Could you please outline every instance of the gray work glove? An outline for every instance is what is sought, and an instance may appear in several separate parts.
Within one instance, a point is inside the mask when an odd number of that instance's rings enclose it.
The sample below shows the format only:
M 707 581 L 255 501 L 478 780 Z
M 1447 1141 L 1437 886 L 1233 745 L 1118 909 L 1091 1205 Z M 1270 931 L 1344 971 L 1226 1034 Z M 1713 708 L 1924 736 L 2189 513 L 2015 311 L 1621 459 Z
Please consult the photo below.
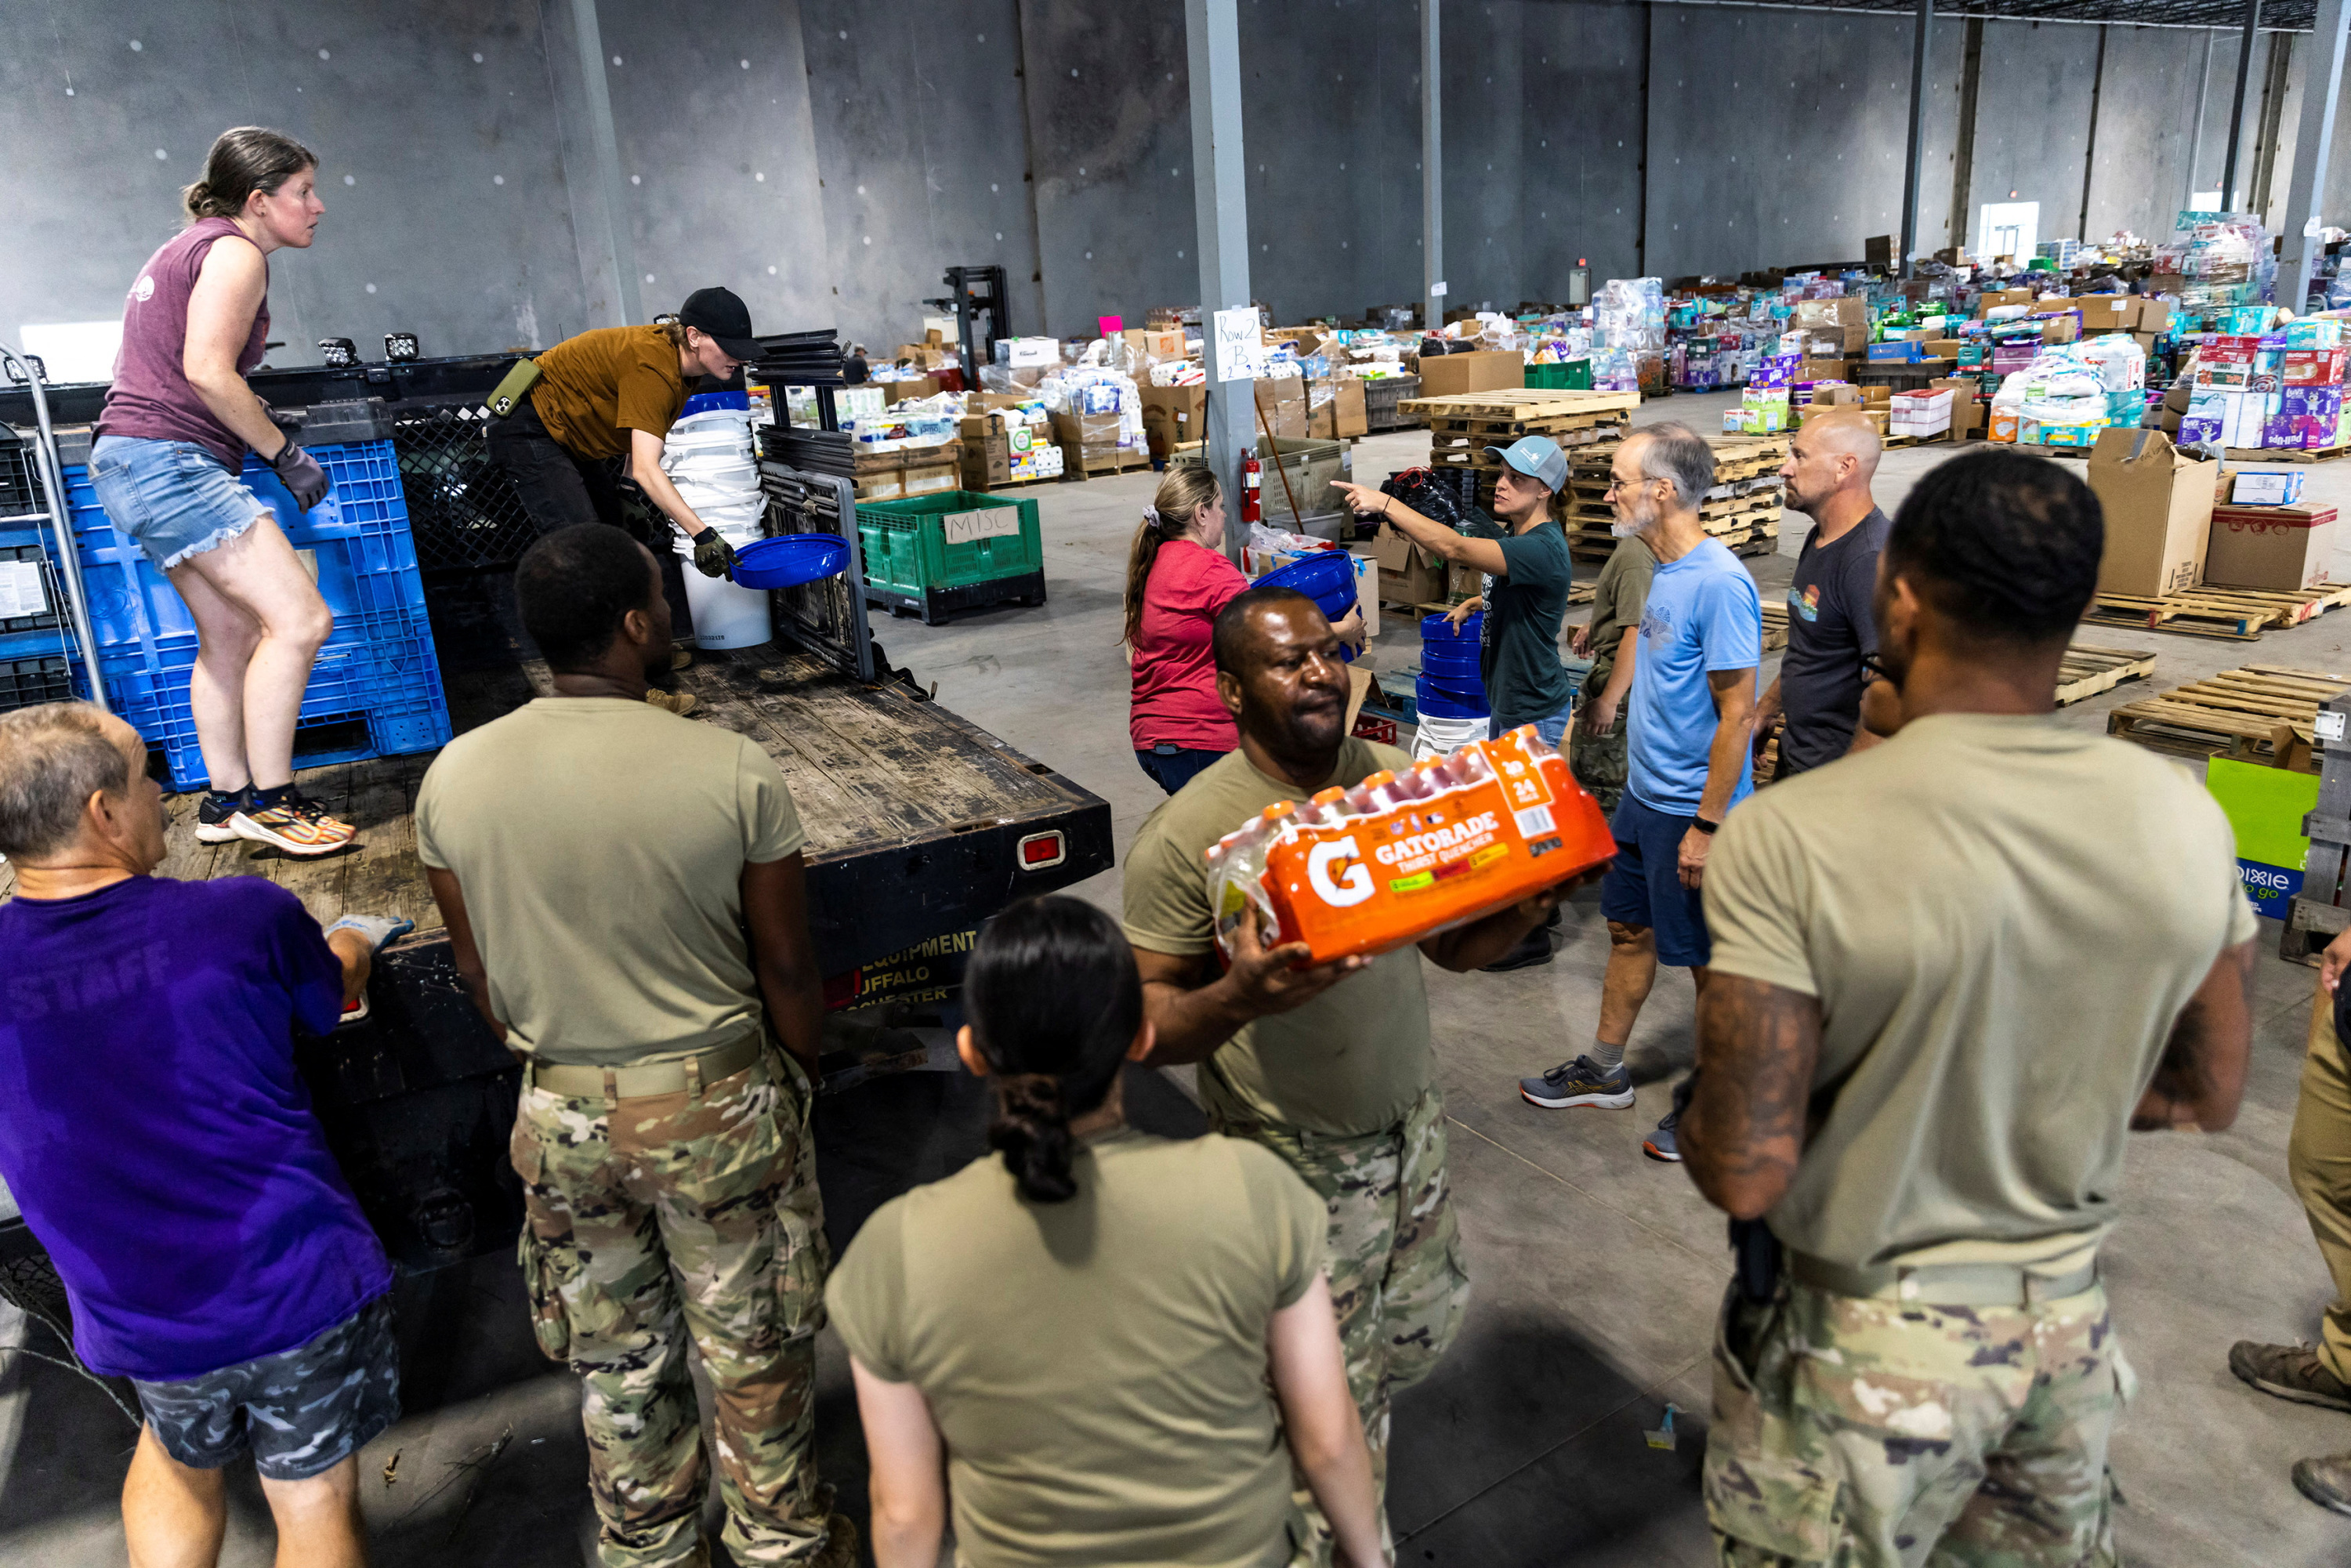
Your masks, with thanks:
M 307 423 L 308 410 L 279 411 L 264 400 L 258 400 L 265 414 L 278 430 L 290 440 L 298 437 Z
M 331 487 L 329 478 L 317 460 L 289 436 L 284 447 L 270 462 L 273 469 L 293 497 L 300 509 L 306 512 L 324 499 Z
M 737 559 L 737 552 L 734 547 L 712 527 L 695 538 L 694 560 L 696 567 L 705 576 L 721 580 L 728 576 Z

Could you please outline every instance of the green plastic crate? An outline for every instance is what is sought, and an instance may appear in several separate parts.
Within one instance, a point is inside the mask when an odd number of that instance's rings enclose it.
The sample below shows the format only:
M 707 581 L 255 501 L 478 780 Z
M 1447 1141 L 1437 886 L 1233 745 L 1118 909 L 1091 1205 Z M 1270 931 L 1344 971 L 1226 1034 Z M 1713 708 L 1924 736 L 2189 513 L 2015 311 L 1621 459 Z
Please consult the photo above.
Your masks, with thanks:
M 1526 367 L 1525 384 L 1530 389 L 1551 390 L 1593 390 L 1592 362 L 1588 358 L 1551 364 L 1531 364 Z
M 957 588 L 1042 571 L 1042 551 L 1039 508 L 1035 499 L 1018 499 L 957 489 L 904 499 L 859 503 L 856 510 L 868 585 L 917 597 L 932 590 Z M 1017 530 L 950 539 L 949 534 L 969 535 L 968 514 L 1017 510 Z M 998 526 L 989 518 L 977 524 L 983 528 Z

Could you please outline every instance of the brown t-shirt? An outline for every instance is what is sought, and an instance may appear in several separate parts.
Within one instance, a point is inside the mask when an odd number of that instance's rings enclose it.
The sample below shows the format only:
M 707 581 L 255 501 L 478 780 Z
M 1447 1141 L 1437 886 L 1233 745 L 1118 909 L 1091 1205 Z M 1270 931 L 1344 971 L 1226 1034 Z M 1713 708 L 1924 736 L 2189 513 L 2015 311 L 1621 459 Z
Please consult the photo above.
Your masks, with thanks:
M 628 431 L 643 430 L 664 439 L 682 411 L 688 393 L 679 366 L 678 352 L 658 327 L 649 325 L 591 329 L 561 342 L 538 358 L 540 377 L 529 398 L 549 434 L 569 451 L 591 459 L 619 456 L 629 451 Z

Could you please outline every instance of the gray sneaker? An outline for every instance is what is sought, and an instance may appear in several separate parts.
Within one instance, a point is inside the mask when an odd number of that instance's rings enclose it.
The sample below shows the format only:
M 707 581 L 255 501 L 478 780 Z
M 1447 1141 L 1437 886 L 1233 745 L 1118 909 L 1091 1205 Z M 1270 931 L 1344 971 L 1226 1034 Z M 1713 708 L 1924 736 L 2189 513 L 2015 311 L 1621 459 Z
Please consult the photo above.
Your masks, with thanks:
M 1644 1140 L 1643 1151 L 1649 1158 L 1668 1163 L 1682 1163 L 1683 1157 L 1678 1148 L 1677 1129 L 1677 1111 L 1668 1113 L 1657 1124 L 1649 1136 Z
M 2241 1340 L 2232 1346 L 2229 1355 L 2229 1367 L 2236 1376 L 2259 1390 L 2284 1399 L 2351 1413 L 2351 1390 L 2329 1370 L 2313 1348 L 2305 1344 L 2280 1345 Z
M 2298 1490 L 2312 1501 L 2339 1514 L 2351 1515 L 2351 1453 L 2302 1459 L 2292 1468 L 2292 1479 Z
M 1604 1072 L 1586 1056 L 1580 1056 L 1537 1077 L 1521 1079 L 1519 1087 L 1523 1099 L 1542 1109 L 1586 1106 L 1613 1109 L 1629 1108 L 1636 1096 L 1626 1069 L 1621 1062 L 1612 1071 Z

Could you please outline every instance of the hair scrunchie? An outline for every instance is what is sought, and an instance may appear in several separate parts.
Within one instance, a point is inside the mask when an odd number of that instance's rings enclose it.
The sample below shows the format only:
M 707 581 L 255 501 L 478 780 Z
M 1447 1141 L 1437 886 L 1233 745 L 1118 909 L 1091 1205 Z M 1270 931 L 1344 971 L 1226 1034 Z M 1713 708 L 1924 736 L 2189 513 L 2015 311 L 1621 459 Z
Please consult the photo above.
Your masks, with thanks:
M 1146 504 L 1144 509 L 1144 519 L 1152 528 L 1164 531 L 1165 526 L 1162 515 L 1155 505 Z

